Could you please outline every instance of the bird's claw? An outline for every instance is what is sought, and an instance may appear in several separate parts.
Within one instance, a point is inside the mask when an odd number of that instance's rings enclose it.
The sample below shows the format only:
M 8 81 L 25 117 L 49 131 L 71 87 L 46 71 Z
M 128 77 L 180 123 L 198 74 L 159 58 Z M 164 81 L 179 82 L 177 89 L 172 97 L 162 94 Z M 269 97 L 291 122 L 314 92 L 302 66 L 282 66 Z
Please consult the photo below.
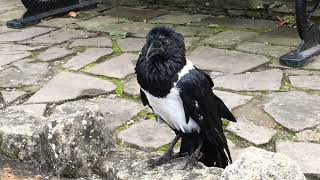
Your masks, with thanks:
M 165 154 L 161 157 L 157 159 L 152 159 L 148 160 L 148 164 L 150 168 L 154 168 L 163 164 L 171 160 L 172 159 L 174 159 L 175 155 L 174 157 L 173 152 L 169 152 L 171 153 L 167 153 Z
M 196 152 L 194 153 L 190 156 L 187 157 L 188 161 L 187 159 L 187 162 L 183 168 L 184 170 L 189 169 L 193 169 L 193 167 L 201 167 L 201 166 L 198 162 L 199 159 L 201 158 L 202 154 L 201 152 Z

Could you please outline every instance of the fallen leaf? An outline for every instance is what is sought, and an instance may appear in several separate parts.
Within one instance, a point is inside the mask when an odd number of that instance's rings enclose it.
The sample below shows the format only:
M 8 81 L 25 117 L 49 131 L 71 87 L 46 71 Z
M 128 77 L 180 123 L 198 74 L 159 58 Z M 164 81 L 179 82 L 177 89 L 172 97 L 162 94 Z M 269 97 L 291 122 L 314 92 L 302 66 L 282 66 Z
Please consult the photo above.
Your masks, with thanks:
M 72 11 L 71 12 L 70 11 L 68 15 L 72 17 L 76 17 L 77 15 L 77 13 Z

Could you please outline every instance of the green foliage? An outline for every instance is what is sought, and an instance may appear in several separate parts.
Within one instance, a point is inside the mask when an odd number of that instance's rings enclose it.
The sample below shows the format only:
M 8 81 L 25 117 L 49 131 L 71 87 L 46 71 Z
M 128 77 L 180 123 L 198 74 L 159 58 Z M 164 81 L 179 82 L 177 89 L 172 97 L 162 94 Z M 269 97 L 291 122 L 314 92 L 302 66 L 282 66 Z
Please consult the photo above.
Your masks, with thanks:
M 112 43 L 112 48 L 114 53 L 118 54 L 122 53 L 121 49 L 120 48 L 117 44 L 115 40 L 113 40 Z
M 126 38 L 127 34 L 127 32 L 117 31 L 112 31 L 108 34 L 113 37 L 115 37 Z

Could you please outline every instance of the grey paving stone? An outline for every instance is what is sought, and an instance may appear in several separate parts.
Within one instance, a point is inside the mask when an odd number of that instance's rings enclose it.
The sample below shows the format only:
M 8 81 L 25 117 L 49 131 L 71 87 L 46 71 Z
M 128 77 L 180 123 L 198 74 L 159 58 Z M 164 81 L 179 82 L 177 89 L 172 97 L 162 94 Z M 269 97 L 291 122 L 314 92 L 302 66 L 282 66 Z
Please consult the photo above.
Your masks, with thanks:
M 30 115 L 33 115 L 31 116 L 38 118 L 36 119 L 40 119 L 44 118 L 43 116 L 45 112 L 46 108 L 47 105 L 45 104 L 21 104 L 23 105 L 11 106 L 7 109 L 17 111 L 23 111 Z
M 138 21 L 142 22 L 147 21 L 158 16 L 164 15 L 168 12 L 164 10 L 147 9 L 143 9 L 127 7 L 120 7 L 122 6 L 113 8 L 105 13 L 107 15 L 114 17 L 123 18 L 127 19 L 131 21 Z
M 32 54 L 31 52 L 21 51 L 12 51 L 14 52 L 10 52 L 10 54 L 0 54 L 0 66 L 3 66 L 17 61 L 27 57 L 31 55 Z M 4 52 L 2 51 L 0 51 L 0 52 Z
M 222 31 L 223 30 L 212 28 L 210 28 L 202 26 L 197 27 L 189 26 L 179 26 L 175 28 L 177 32 L 181 33 L 184 37 L 195 37 L 195 36 L 199 37 L 203 37 L 212 36 Z
M 31 60 L 27 59 L 26 60 L 22 60 L 13 64 L 14 67 L 11 67 L 2 71 L 0 71 L 0 87 L 7 87 L 14 88 L 12 87 L 31 86 L 36 86 L 43 85 L 47 80 L 48 75 L 49 76 L 50 72 L 48 68 L 50 66 L 46 63 L 32 63 L 28 62 Z
M 138 55 L 127 53 L 125 53 L 121 55 L 113 58 L 95 66 L 87 70 L 87 72 L 99 75 L 102 75 L 110 77 L 119 78 L 119 79 L 123 78 L 128 75 L 134 73 L 134 66 L 135 68 L 133 61 L 137 60 L 138 59 Z
M 212 17 L 214 18 L 209 18 L 202 20 L 201 24 L 217 24 L 223 26 L 235 28 L 251 29 L 262 31 L 268 31 L 272 29 L 276 28 L 276 23 L 275 21 L 265 20 L 257 20 L 240 18 L 220 17 Z
M 236 46 L 236 50 L 252 53 L 257 54 L 274 57 L 274 58 L 278 58 L 283 55 L 291 51 L 292 49 L 292 48 L 287 46 L 283 46 L 271 45 L 267 43 L 257 42 L 245 42 Z
M 75 70 L 81 69 L 83 67 L 89 64 L 94 62 L 100 58 L 104 56 L 112 54 L 113 50 L 110 48 L 91 48 L 89 49 L 88 49 L 82 53 L 80 53 L 76 56 L 71 59 L 66 63 L 63 66 L 70 69 Z
M 102 94 L 108 93 L 116 89 L 116 87 L 113 83 L 103 80 L 98 79 L 90 76 L 68 72 L 61 72 L 53 78 L 44 86 L 31 97 L 29 99 L 26 103 L 38 103 L 57 102 L 61 102 L 61 101 L 74 99 L 85 96 L 94 96 Z
M 320 57 L 316 57 L 314 61 L 310 63 L 303 67 L 305 69 L 320 70 Z
M 61 30 L 54 31 L 50 33 L 45 35 L 39 36 L 30 40 L 24 41 L 23 42 L 23 43 L 28 44 L 40 44 L 51 45 L 63 43 L 70 40 L 80 38 L 86 38 L 93 34 L 80 30 L 68 29 L 59 29 Z
M 233 93 L 222 91 L 213 90 L 214 94 L 216 95 L 223 100 L 227 107 L 231 110 L 241 105 L 245 104 L 250 101 L 253 97 L 249 96 L 241 95 Z
M 270 61 L 269 58 L 263 56 L 243 53 L 241 52 L 222 49 L 211 48 L 209 47 L 200 46 L 193 51 L 187 58 L 193 62 L 197 66 L 202 69 L 210 70 L 214 71 L 232 73 L 240 73 L 249 70 L 253 68 L 264 64 Z
M 243 118 L 253 122 L 257 125 L 260 126 L 264 126 L 270 128 L 274 128 L 278 125 L 277 124 L 272 117 L 263 110 L 263 108 L 262 108 L 257 105 L 256 106 L 256 102 L 250 102 L 233 110 L 233 115 L 237 118 L 235 119 L 239 119 Z
M 14 62 L 20 60 L 29 56 L 33 53 L 29 52 L 28 51 L 44 48 L 42 47 L 44 46 L 37 46 L 31 47 L 33 46 L 27 46 L 15 44 L 8 44 L 2 43 L 4 44 L 0 44 L 0 67 Z
M 287 28 L 281 27 L 283 28 L 277 28 L 270 32 L 264 34 L 260 36 L 255 40 L 257 41 L 271 44 L 278 45 L 289 46 L 293 47 L 291 46 L 297 47 L 300 42 L 300 40 L 298 36 L 297 30 L 293 28 Z
M 227 143 L 229 148 L 232 159 L 233 162 L 237 161 L 240 157 L 240 155 L 243 151 L 244 149 L 241 148 L 236 146 L 231 140 L 227 139 Z
M 71 17 L 67 18 L 54 18 L 47 20 L 42 21 L 39 25 L 42 26 L 52 27 L 56 27 L 61 28 L 70 27 L 74 26 L 77 22 L 80 22 L 80 20 L 76 18 L 72 18 Z
M 320 96 L 316 95 L 312 95 L 302 92 L 293 91 L 291 92 L 284 92 L 271 94 L 266 96 L 266 102 L 264 105 L 264 110 L 274 118 L 278 123 L 292 131 L 297 132 L 301 131 L 307 128 L 312 128 L 320 124 L 319 117 L 320 119 L 320 109 L 318 105 L 320 102 Z
M 146 40 L 141 38 L 128 38 L 124 39 L 118 39 L 117 42 L 118 46 L 120 47 L 121 51 L 125 52 L 136 51 L 141 51 L 142 49 L 142 48 L 146 42 Z
M 282 71 L 284 72 L 284 73 L 290 76 L 310 76 L 315 75 L 320 76 L 320 72 L 318 71 L 311 70 L 295 69 L 286 69 Z
M 45 51 L 40 53 L 36 58 L 41 61 L 53 61 L 61 59 L 66 56 L 73 54 L 74 52 L 65 48 L 57 47 L 51 47 Z
M 190 49 L 192 46 L 194 44 L 200 40 L 200 38 L 198 37 L 188 37 L 184 38 L 184 41 L 186 49 Z
M 112 47 L 112 43 L 110 38 L 106 37 L 93 37 L 95 38 L 82 39 L 78 39 L 72 42 L 69 46 L 71 48 L 80 46 L 93 47 L 99 47 L 97 48 L 106 47 Z
M 267 143 L 271 140 L 272 136 L 276 134 L 278 132 L 274 130 L 266 127 L 260 126 L 257 125 L 250 121 L 243 118 L 240 118 L 239 120 L 238 118 L 236 123 L 232 122 L 228 125 L 226 129 L 246 140 L 256 145 L 262 145 Z
M 317 126 L 316 128 L 309 130 L 305 130 L 300 132 L 296 134 L 296 140 L 299 141 L 311 142 L 320 143 L 320 126 Z
M 127 94 L 135 96 L 139 96 L 140 94 L 140 86 L 137 81 L 136 76 L 132 78 L 129 81 L 125 82 L 124 87 L 124 92 Z
M 98 16 L 100 17 L 96 17 L 89 20 L 78 23 L 81 27 L 88 29 L 86 30 L 94 31 L 98 31 L 110 33 L 112 32 L 116 32 L 117 34 L 130 35 L 136 37 L 145 37 L 150 30 L 155 26 L 153 25 L 142 22 L 130 22 L 124 21 L 123 23 L 121 19 L 108 16 Z
M 154 120 L 143 120 L 125 130 L 120 132 L 118 135 L 118 137 L 121 141 L 138 146 L 139 147 L 148 150 L 154 150 L 161 147 L 162 146 L 171 142 L 175 136 L 175 133 L 165 124 L 160 124 L 158 123 Z
M 215 46 L 219 46 L 224 47 L 232 46 L 244 41 L 253 39 L 258 36 L 258 33 L 254 32 L 243 31 L 235 30 L 229 30 L 219 33 L 218 34 L 207 38 L 202 41 L 203 43 Z
M 13 31 L 12 32 L 8 32 L 0 34 L 0 42 L 21 41 L 24 40 L 37 36 L 47 33 L 54 30 L 53 28 L 35 27 L 31 27 L 25 29 Z
M 26 11 L 22 8 L 18 9 L 16 9 L 9 11 L 6 12 L 1 14 L 0 19 L 0 24 L 5 25 L 7 21 L 9 21 L 13 19 L 21 18 L 21 15 Z
M 161 24 L 178 24 L 180 25 L 189 23 L 194 22 L 199 22 L 203 19 L 209 17 L 211 17 L 210 16 L 198 14 L 191 15 L 177 12 L 175 13 L 173 13 L 165 15 L 155 18 L 149 21 L 152 23 Z
M 301 167 L 303 172 L 306 174 L 320 175 L 320 144 L 301 142 L 277 141 L 279 142 L 276 142 L 276 149 L 278 153 L 281 153 L 286 155 L 292 159 L 294 159 Z
M 7 33 L 5 32 L 15 31 L 15 29 L 7 28 L 7 26 L 0 26 L 0 33 Z
M 4 99 L 6 104 L 10 104 L 26 96 L 27 94 L 26 92 L 22 91 L 1 91 L 1 93 Z
M 110 130 L 114 130 L 118 127 L 128 122 L 134 117 L 138 115 L 138 114 L 144 107 L 142 104 L 132 101 L 119 98 L 98 98 L 91 101 L 99 105 L 100 109 L 100 110 L 103 114 L 105 122 L 106 122 L 108 127 Z
M 280 89 L 283 76 L 283 72 L 281 70 L 277 69 L 270 69 L 272 70 L 268 70 L 259 72 L 250 72 L 243 74 L 220 76 L 214 79 L 215 85 L 215 87 L 220 88 L 229 89 L 239 91 L 276 91 Z
M 320 90 L 320 76 L 291 76 L 289 77 L 291 84 L 295 87 L 303 88 L 307 89 Z

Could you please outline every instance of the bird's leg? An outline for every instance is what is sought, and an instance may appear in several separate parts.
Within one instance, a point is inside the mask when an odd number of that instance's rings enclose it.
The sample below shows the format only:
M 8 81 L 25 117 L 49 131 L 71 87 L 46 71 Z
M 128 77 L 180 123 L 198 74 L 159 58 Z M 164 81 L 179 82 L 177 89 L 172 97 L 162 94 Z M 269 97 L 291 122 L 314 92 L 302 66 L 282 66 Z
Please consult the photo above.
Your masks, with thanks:
M 165 152 L 163 156 L 162 156 L 158 159 L 150 159 L 148 163 L 151 168 L 156 168 L 154 167 L 159 166 L 169 161 L 178 157 L 179 157 L 179 153 L 174 154 L 174 150 L 173 152 L 174 147 L 179 139 L 180 139 L 181 135 L 177 134 L 176 136 L 170 144 L 167 151 Z
M 201 148 L 202 148 L 204 141 L 204 137 L 202 136 L 200 136 L 199 144 L 197 148 L 191 155 L 191 156 L 186 157 L 188 158 L 188 160 L 183 169 L 187 169 L 188 168 L 192 169 L 195 166 L 199 166 L 198 161 L 202 156 Z

